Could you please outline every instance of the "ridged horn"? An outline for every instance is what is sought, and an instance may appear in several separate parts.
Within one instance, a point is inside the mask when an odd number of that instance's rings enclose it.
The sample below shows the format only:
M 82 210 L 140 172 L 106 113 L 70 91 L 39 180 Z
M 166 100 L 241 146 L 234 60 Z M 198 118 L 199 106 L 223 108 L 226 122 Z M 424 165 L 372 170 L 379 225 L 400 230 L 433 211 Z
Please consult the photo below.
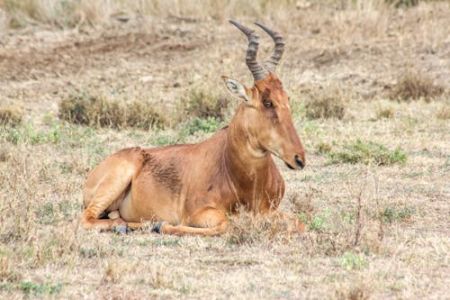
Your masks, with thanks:
M 275 72 L 276 68 L 280 61 L 282 57 L 284 50 L 285 43 L 283 37 L 277 32 L 271 30 L 265 26 L 260 23 L 256 22 L 255 25 L 256 25 L 263 29 L 273 40 L 275 44 L 275 47 L 273 53 L 270 58 L 266 61 L 265 60 L 264 65 L 268 71 L 273 72 Z
M 256 35 L 254 31 L 244 26 L 233 20 L 228 21 L 235 26 L 247 36 L 249 42 L 248 47 L 246 54 L 246 63 L 253 76 L 255 81 L 263 79 L 269 74 L 256 60 L 259 43 L 259 36 Z

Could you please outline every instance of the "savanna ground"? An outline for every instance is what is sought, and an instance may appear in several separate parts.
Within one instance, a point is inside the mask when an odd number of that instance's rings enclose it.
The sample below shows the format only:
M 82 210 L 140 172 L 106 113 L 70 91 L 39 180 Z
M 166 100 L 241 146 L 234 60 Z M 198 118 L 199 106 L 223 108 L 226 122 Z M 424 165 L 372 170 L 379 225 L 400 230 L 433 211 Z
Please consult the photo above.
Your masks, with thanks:
M 0 0 L 0 298 L 10 299 L 31 297 L 58 298 L 338 298 L 346 299 L 389 298 L 449 298 L 450 203 L 450 3 L 443 1 L 290 1 L 227 1 L 220 4 L 213 1 L 76 1 Z M 257 19 L 277 28 L 286 35 L 287 47 L 279 73 L 291 98 L 295 124 L 307 150 L 307 167 L 302 172 L 292 172 L 279 162 L 288 189 L 280 209 L 295 214 L 307 224 L 308 230 L 303 235 L 286 234 L 284 223 L 275 216 L 264 218 L 243 213 L 232 219 L 230 232 L 221 237 L 176 237 L 140 232 L 124 235 L 83 230 L 78 224 L 82 208 L 81 189 L 87 172 L 107 155 L 123 147 L 200 141 L 228 122 L 237 101 L 228 96 L 219 77 L 224 74 L 251 84 L 251 77 L 244 63 L 246 39 L 226 21 L 231 16 L 248 25 Z M 261 51 L 268 54 L 273 43 L 261 33 Z

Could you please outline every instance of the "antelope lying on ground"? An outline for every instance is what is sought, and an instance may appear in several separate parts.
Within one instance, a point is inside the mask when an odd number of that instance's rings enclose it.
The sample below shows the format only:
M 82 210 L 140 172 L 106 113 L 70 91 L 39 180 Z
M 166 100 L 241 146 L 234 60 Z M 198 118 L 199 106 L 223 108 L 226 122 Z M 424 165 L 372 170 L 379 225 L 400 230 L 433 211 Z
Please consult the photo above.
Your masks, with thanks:
M 228 224 L 227 214 L 237 212 L 237 207 L 242 206 L 255 213 L 267 213 L 276 209 L 284 195 L 285 187 L 284 182 L 272 158 L 271 154 L 281 158 L 290 169 L 302 169 L 305 164 L 305 152 L 292 122 L 288 97 L 279 79 L 274 72 L 284 50 L 284 41 L 280 35 L 260 24 L 255 23 L 271 36 L 275 43 L 275 49 L 269 60 L 263 65 L 257 62 L 258 36 L 251 30 L 234 21 L 229 21 L 247 36 L 249 42 L 246 58 L 246 63 L 254 78 L 254 87 L 248 88 L 235 80 L 223 77 L 227 88 L 236 96 L 242 100 L 230 124 L 205 141 L 197 144 L 176 145 L 159 148 L 128 148 L 111 155 L 98 165 L 88 176 L 84 189 L 84 201 L 85 209 L 82 216 L 82 223 L 85 228 L 107 229 L 118 228 L 126 232 L 126 228 L 139 228 L 147 222 L 154 222 L 153 231 L 168 234 L 183 235 L 187 234 L 208 235 L 216 235 L 225 232 Z M 104 218 L 108 213 L 110 218 Z

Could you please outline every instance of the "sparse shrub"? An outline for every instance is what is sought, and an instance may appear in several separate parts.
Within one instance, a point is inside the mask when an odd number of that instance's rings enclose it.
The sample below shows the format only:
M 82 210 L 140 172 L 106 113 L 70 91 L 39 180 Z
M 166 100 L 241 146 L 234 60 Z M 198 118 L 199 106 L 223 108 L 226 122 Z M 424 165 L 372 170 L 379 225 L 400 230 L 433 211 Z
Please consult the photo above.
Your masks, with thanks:
M 12 151 L 6 147 L 6 145 L 2 143 L 2 145 L 0 145 L 0 162 L 5 162 L 9 160 L 12 155 L 11 154 Z
M 296 214 L 305 214 L 309 220 L 315 210 L 312 201 L 313 196 L 317 193 L 317 190 L 313 189 L 308 190 L 303 197 L 298 193 L 294 193 L 289 196 L 288 199 L 292 206 L 292 211 Z
M 347 100 L 346 94 L 342 90 L 338 88 L 328 88 L 326 89 L 317 89 L 306 91 L 305 96 L 304 104 L 306 117 L 311 118 L 309 119 L 327 118 L 343 119 L 345 115 Z
M 366 260 L 362 254 L 356 254 L 352 252 L 349 251 L 344 253 L 341 258 L 340 261 L 342 267 L 347 270 L 359 270 L 363 268 L 367 265 L 367 261 Z
M 376 119 L 390 119 L 394 117 L 394 109 L 391 107 L 379 107 L 376 112 Z
M 437 111 L 436 116 L 437 118 L 442 120 L 446 120 L 450 119 L 450 106 L 448 105 L 444 105 Z
M 22 111 L 19 107 L 13 106 L 10 106 L 6 107 L 0 108 L 0 126 L 4 126 L 7 125 L 12 126 L 16 126 L 22 123 L 23 116 L 23 112 Z
M 388 95 L 390 99 L 394 100 L 405 101 L 409 101 L 422 99 L 428 102 L 444 93 L 444 88 L 440 86 L 434 84 L 432 80 L 424 75 L 419 73 L 409 72 L 400 79 L 397 84 L 393 86 Z
M 269 242 L 275 239 L 281 239 L 287 236 L 289 232 L 289 225 L 288 220 L 284 219 L 280 214 L 274 213 L 267 215 L 256 215 L 241 208 L 239 213 L 230 217 L 230 224 L 225 236 L 228 243 L 240 245 L 247 244 L 252 244 L 262 242 Z
M 344 287 L 346 288 L 341 287 L 337 290 L 336 291 L 336 298 L 340 300 L 366 300 L 370 299 L 371 292 L 371 288 L 367 285 L 363 283 L 359 282 L 355 283 L 357 284 L 353 283 L 350 287 Z
M 174 279 L 169 276 L 168 277 L 168 272 L 167 272 L 162 268 L 156 268 L 155 270 L 151 270 L 151 273 L 148 279 L 149 279 L 150 286 L 155 289 L 170 289 L 175 287 Z
M 103 97 L 84 95 L 75 95 L 60 102 L 59 109 L 59 118 L 68 121 L 72 123 L 100 127 L 122 128 L 131 127 L 135 127 L 144 129 L 157 128 L 163 127 L 166 123 L 166 119 L 149 103 L 135 101 L 131 103 L 124 104 L 117 101 L 108 100 Z
M 10 259 L 5 254 L 0 252 L 0 255 L 4 256 L 0 258 L 0 282 L 16 282 L 21 279 L 21 275 L 16 269 L 13 265 Z M 1 290 L 1 285 L 0 287 L 0 292 Z
M 203 89 L 194 89 L 183 99 L 181 103 L 181 112 L 183 120 L 186 116 L 189 118 L 214 118 L 220 120 L 224 120 L 229 105 L 229 101 L 227 98 L 216 95 Z
M 327 154 L 331 152 L 332 150 L 332 145 L 329 144 L 324 142 L 320 142 L 320 143 L 316 145 L 316 153 L 321 154 Z
M 112 262 L 108 262 L 108 263 L 105 269 L 104 274 L 102 281 L 104 283 L 118 283 L 120 280 L 122 275 L 123 275 L 117 263 Z
M 357 139 L 356 141 L 345 145 L 342 150 L 334 152 L 335 151 L 329 153 L 330 163 L 347 163 L 354 164 L 358 163 L 369 164 L 374 164 L 379 166 L 396 164 L 397 163 L 402 164 L 406 162 L 407 156 L 398 146 L 395 150 L 391 150 L 380 144 L 372 142 L 365 142 Z
M 385 0 L 386 3 L 392 5 L 397 8 L 404 7 L 411 7 L 416 6 L 419 4 L 419 0 Z
M 166 118 L 158 111 L 153 107 L 153 104 L 147 103 L 140 101 L 135 101 L 127 105 L 125 110 L 126 114 L 125 127 L 131 127 L 147 129 L 154 128 L 163 128 L 167 122 Z
M 410 220 L 415 213 L 415 209 L 410 207 L 396 208 L 390 207 L 386 207 L 382 212 L 381 214 L 384 222 L 388 223 L 392 223 L 396 221 L 404 222 Z

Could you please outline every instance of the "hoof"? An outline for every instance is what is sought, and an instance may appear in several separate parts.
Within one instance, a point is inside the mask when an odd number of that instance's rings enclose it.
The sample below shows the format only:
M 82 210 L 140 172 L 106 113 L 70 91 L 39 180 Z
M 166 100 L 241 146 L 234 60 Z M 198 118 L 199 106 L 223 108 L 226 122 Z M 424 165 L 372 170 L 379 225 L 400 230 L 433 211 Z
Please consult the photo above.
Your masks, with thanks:
M 164 222 L 159 222 L 155 223 L 151 229 L 152 234 L 153 232 L 156 233 L 160 234 L 161 232 L 161 230 L 163 226 Z
M 124 225 L 118 225 L 113 227 L 112 230 L 114 233 L 121 234 L 127 234 L 129 231 L 127 225 L 123 224 Z

